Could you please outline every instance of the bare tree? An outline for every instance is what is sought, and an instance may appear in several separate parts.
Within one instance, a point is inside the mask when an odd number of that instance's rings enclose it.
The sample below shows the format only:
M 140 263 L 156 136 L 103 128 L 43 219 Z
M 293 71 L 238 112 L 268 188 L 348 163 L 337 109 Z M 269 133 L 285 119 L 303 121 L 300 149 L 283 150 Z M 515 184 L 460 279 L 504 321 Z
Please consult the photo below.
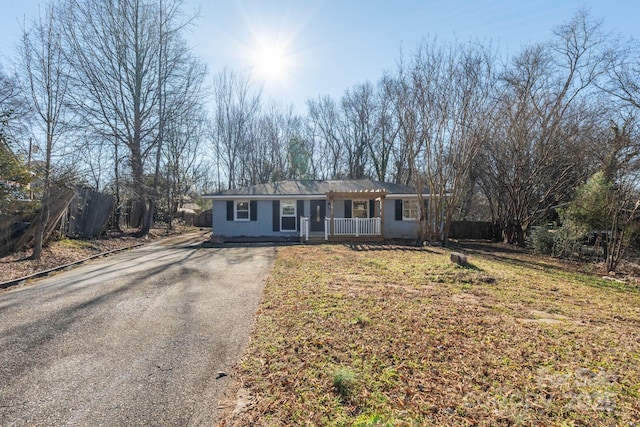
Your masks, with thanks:
M 183 198 L 190 195 L 203 172 L 203 158 L 200 154 L 208 131 L 208 118 L 202 105 L 193 105 L 198 111 L 188 111 L 172 120 L 166 128 L 163 155 L 163 166 L 167 213 L 170 218 L 174 217 L 178 208 L 182 207 Z
M 226 173 L 227 188 L 232 188 L 245 183 L 246 177 L 244 173 L 247 160 L 251 153 L 252 140 L 255 136 L 255 128 L 261 105 L 261 92 L 253 89 L 248 74 L 239 75 L 229 69 L 225 69 L 214 78 L 213 90 L 214 94 L 214 114 L 212 132 L 216 160 L 223 162 L 218 165 L 218 174 Z M 217 183 L 222 184 L 220 175 Z
M 371 138 L 367 140 L 367 147 L 369 151 L 370 160 L 373 165 L 375 177 L 380 181 L 388 181 L 390 177 L 391 167 L 394 162 L 401 167 L 405 167 L 400 155 L 396 156 L 398 152 L 395 148 L 400 128 L 393 111 L 393 102 L 390 93 L 387 89 L 392 85 L 390 76 L 386 75 L 381 78 L 377 85 L 375 94 L 377 109 L 377 113 L 375 117 L 377 130 Z M 396 173 L 396 178 L 400 175 Z M 395 182 L 400 182 L 397 178 Z
M 339 110 L 335 100 L 327 95 L 316 99 L 308 100 L 307 104 L 308 112 L 308 118 L 313 131 L 313 135 L 316 137 L 314 151 L 316 155 L 316 161 L 320 161 L 324 166 L 325 171 L 321 173 L 322 177 L 335 179 L 348 177 L 348 173 L 346 169 L 346 150 L 340 136 L 340 129 L 343 125 Z
M 155 153 L 155 166 L 162 147 L 159 146 L 167 117 L 166 95 L 174 86 L 195 83 L 181 72 L 176 72 L 188 52 L 180 35 L 187 21 L 182 21 L 179 11 L 184 2 L 180 0 L 164 0 L 158 3 L 146 0 L 118 0 L 94 1 L 66 0 L 64 26 L 69 50 L 67 56 L 72 65 L 73 75 L 74 103 L 79 106 L 83 117 L 98 133 L 111 136 L 115 143 L 126 148 L 135 199 L 143 212 L 139 235 L 146 235 L 149 231 L 153 201 L 144 180 L 146 165 L 151 154 Z
M 420 45 L 411 61 L 401 63 L 397 77 L 386 81 L 387 91 L 394 103 L 394 109 L 399 127 L 398 138 L 401 142 L 396 160 L 406 159 L 407 169 L 402 169 L 398 164 L 396 173 L 415 186 L 421 208 L 421 229 L 419 239 L 443 241 L 446 245 L 450 224 L 466 193 L 469 177 L 478 152 L 486 138 L 486 120 L 490 106 L 490 98 L 493 93 L 492 55 L 489 50 L 474 44 L 464 45 L 460 44 L 438 45 L 434 42 L 425 42 Z M 429 192 L 429 199 L 424 201 L 422 195 L 425 190 Z
M 579 12 L 573 19 L 559 28 L 552 43 L 528 46 L 502 74 L 497 106 L 492 123 L 492 133 L 482 153 L 482 186 L 491 202 L 497 221 L 502 228 L 505 241 L 523 245 L 528 228 L 550 207 L 558 203 L 578 183 L 584 178 L 586 171 L 579 167 L 585 161 L 580 157 L 586 154 L 581 145 L 584 141 L 585 113 L 598 106 L 595 82 L 604 73 L 605 58 L 602 51 L 604 36 L 600 33 L 599 24 L 591 21 L 585 13 Z
M 340 132 L 343 145 L 346 149 L 348 170 L 347 177 L 357 179 L 368 177 L 369 154 L 375 154 L 370 150 L 375 141 L 379 139 L 381 132 L 380 127 L 378 98 L 376 97 L 373 85 L 367 82 L 353 87 L 347 90 L 342 98 L 341 104 L 342 108 Z M 377 164 L 381 166 L 382 162 Z
M 324 177 L 358 179 L 376 176 L 383 181 L 386 174 L 390 150 L 389 139 L 393 139 L 390 121 L 390 105 L 386 101 L 383 119 L 382 117 L 384 97 L 379 94 L 371 83 L 363 83 L 346 90 L 339 103 L 329 96 L 320 97 L 308 101 L 308 121 L 315 137 L 314 150 L 318 157 L 317 161 L 321 162 L 324 171 L 320 174 Z
M 566 227 L 570 223 L 581 228 L 584 233 L 597 232 L 596 245 L 602 246 L 605 272 L 615 271 L 640 229 L 638 225 L 638 210 L 640 206 L 640 196 L 638 189 L 640 150 L 637 138 L 637 125 L 633 116 L 626 116 L 622 125 L 612 122 L 609 137 L 603 141 L 606 155 L 601 161 L 600 169 L 576 190 L 574 198 L 563 213 Z
M 61 130 L 68 92 L 68 65 L 64 58 L 63 44 L 60 28 L 56 19 L 53 4 L 46 7 L 45 15 L 32 24 L 30 30 L 24 29 L 22 38 L 21 55 L 25 69 L 34 110 L 36 114 L 45 139 L 45 156 L 43 192 L 40 213 L 38 217 L 38 225 L 35 235 L 32 259 L 39 259 L 41 255 L 44 232 L 49 221 L 50 209 L 52 155 L 54 144 Z
M 380 82 L 381 88 L 381 96 L 389 106 L 384 106 L 388 117 L 382 125 L 382 136 L 389 135 L 384 129 L 390 130 L 391 138 L 385 138 L 389 145 L 386 149 L 390 151 L 389 166 L 393 183 L 411 184 L 412 169 L 409 157 L 413 150 L 407 145 L 415 143 L 415 135 L 411 135 L 417 130 L 414 101 L 411 89 L 412 85 L 408 73 L 407 64 L 401 61 L 398 67 L 397 77 L 387 73 Z
M 265 112 L 261 114 L 256 123 L 256 138 L 251 139 L 253 147 L 250 154 L 249 167 L 250 182 L 253 184 L 281 180 L 286 178 L 287 161 L 286 148 L 287 131 L 285 117 L 281 112 L 279 108 L 274 105 L 270 105 Z
M 17 76 L 5 73 L 0 65 L 0 136 L 5 144 L 11 141 L 18 142 L 28 133 L 26 129 L 30 118 L 29 100 L 23 89 Z
M 161 170 L 161 162 L 164 143 L 164 136 L 168 122 L 180 118 L 184 118 L 185 114 L 196 111 L 203 100 L 206 92 L 204 88 L 204 80 L 206 76 L 206 68 L 203 63 L 191 55 L 182 34 L 183 30 L 191 23 L 192 19 L 182 20 L 181 8 L 184 2 L 175 0 L 171 1 L 159 0 L 156 16 L 159 44 L 158 50 L 157 81 L 158 100 L 157 105 L 158 128 L 155 143 L 155 161 L 154 176 L 149 203 L 148 218 L 144 226 L 149 227 L 152 223 L 159 193 L 158 189 Z
M 609 57 L 609 61 L 607 69 L 608 79 L 600 85 L 605 91 L 620 100 L 623 106 L 630 106 L 636 109 L 640 109 L 640 41 L 632 39 L 627 40 L 623 39 L 618 39 L 613 44 L 608 51 Z
M 25 128 L 29 118 L 28 100 L 24 96 L 20 83 L 17 77 L 5 74 L 0 66 L 0 218 L 8 212 L 8 207 L 16 198 L 15 188 L 6 181 L 10 181 L 25 186 L 31 181 L 32 177 L 28 169 L 30 152 L 26 151 L 26 160 L 19 153 L 21 137 L 25 134 Z M 0 227 L 0 233 L 9 231 Z M 30 140 L 28 148 L 32 146 Z

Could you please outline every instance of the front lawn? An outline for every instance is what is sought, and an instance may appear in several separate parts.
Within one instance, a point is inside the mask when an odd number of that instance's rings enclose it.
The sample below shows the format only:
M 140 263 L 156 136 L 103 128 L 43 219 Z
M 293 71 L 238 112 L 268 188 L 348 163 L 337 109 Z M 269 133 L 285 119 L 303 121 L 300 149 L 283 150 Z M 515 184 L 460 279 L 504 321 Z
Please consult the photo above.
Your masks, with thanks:
M 267 283 L 253 336 L 236 378 L 248 404 L 232 418 L 229 414 L 222 425 L 448 426 L 455 425 L 640 426 L 640 293 L 635 286 L 566 270 L 561 263 L 525 254 L 477 250 L 468 252 L 471 265 L 465 268 L 450 263 L 447 249 L 380 245 L 322 245 L 283 247 Z

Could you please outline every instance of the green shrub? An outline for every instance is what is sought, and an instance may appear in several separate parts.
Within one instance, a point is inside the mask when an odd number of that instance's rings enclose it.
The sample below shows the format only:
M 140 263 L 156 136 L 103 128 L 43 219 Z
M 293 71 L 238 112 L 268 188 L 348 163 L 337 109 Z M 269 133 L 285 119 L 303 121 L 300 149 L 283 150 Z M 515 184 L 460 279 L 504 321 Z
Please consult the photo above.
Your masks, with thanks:
M 579 256 L 585 233 L 583 229 L 577 226 L 570 221 L 566 221 L 561 227 L 551 230 L 545 227 L 537 227 L 530 233 L 528 244 L 536 253 L 549 255 L 559 258 L 569 258 Z
M 554 248 L 554 234 L 548 228 L 544 227 L 535 227 L 529 237 L 529 244 L 532 249 L 537 253 L 541 254 L 552 255 Z
M 554 239 L 553 250 L 551 254 L 552 256 L 560 258 L 569 258 L 579 256 L 585 233 L 585 231 L 568 220 L 554 234 Z

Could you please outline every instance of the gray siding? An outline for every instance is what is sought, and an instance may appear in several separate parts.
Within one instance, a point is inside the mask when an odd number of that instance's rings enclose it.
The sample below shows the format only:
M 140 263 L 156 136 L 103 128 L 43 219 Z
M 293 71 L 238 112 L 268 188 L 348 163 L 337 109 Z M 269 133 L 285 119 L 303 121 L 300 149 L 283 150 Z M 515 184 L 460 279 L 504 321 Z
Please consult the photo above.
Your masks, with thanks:
M 228 237 L 296 237 L 300 234 L 298 221 L 296 221 L 296 231 L 273 231 L 273 200 L 257 200 L 257 221 L 227 221 L 227 200 L 213 200 L 212 227 L 213 234 Z M 304 215 L 309 215 L 310 201 L 304 200 Z M 293 198 L 280 199 L 298 201 Z
M 392 199 L 385 199 L 384 204 L 384 211 L 385 215 L 384 222 L 384 239 L 416 239 L 419 231 L 419 221 L 411 221 L 395 220 L 395 204 L 396 200 Z
M 299 224 L 296 225 L 296 231 L 273 231 L 273 200 L 257 200 L 257 221 L 227 221 L 227 200 L 214 200 L 212 212 L 212 234 L 227 237 L 263 237 L 292 238 L 300 235 Z M 384 199 L 384 210 L 385 214 L 383 236 L 387 239 L 416 239 L 419 228 L 419 221 L 395 221 L 395 199 Z M 336 200 L 334 204 L 334 218 L 344 218 L 345 208 L 343 200 Z M 304 200 L 304 216 L 310 216 L 310 200 Z M 281 200 L 296 200 L 294 197 Z M 327 205 L 327 216 L 331 215 Z

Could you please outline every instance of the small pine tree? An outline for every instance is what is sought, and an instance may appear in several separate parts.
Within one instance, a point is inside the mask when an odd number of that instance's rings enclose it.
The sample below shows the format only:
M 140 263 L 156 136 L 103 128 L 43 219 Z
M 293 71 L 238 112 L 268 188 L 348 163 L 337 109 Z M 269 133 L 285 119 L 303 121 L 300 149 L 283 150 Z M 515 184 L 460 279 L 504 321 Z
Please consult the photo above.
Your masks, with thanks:
M 607 271 L 615 271 L 638 228 L 636 216 L 640 202 L 637 192 L 632 186 L 621 183 L 615 184 L 607 178 L 604 172 L 599 171 L 588 179 L 588 181 L 577 189 L 574 201 L 566 210 L 566 216 L 576 224 L 582 225 L 601 236 L 605 260 L 605 267 Z

